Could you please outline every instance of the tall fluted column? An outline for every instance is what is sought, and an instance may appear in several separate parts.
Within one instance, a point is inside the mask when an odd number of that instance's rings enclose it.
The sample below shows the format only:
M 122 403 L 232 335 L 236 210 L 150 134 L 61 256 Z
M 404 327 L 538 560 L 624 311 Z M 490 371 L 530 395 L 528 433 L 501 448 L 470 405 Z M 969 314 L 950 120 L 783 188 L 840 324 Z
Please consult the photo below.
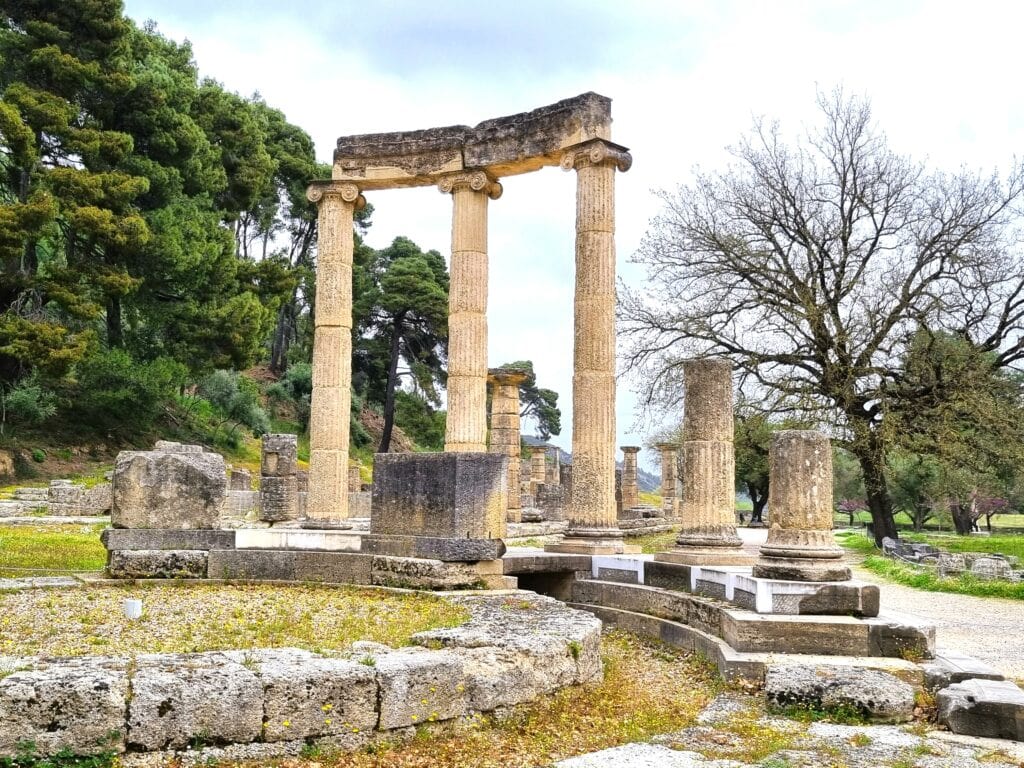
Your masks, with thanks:
M 753 572 L 756 577 L 801 581 L 845 581 L 851 578 L 851 570 L 842 564 L 843 553 L 833 539 L 833 482 L 832 451 L 828 438 L 819 432 L 806 430 L 783 430 L 774 434 L 769 453 L 769 504 L 771 524 L 767 541 L 761 548 L 760 555 Z
M 575 266 L 573 411 L 573 475 L 568 514 L 569 524 L 565 539 L 548 549 L 562 552 L 602 554 L 623 552 L 622 531 L 618 528 L 615 495 L 615 361 L 615 207 L 614 184 L 616 168 L 626 172 L 632 161 L 625 148 L 602 140 L 593 140 L 568 150 L 560 161 L 563 169 L 577 171 L 577 200 Z
M 683 475 L 681 509 L 682 526 L 674 550 L 657 555 L 657 559 L 676 563 L 722 565 L 753 563 L 754 558 L 743 551 L 735 526 L 735 476 L 732 368 L 726 359 L 696 359 L 683 362 L 685 392 L 682 449 Z
M 318 245 L 310 431 L 309 487 L 307 507 L 308 525 L 312 527 L 346 527 L 348 515 L 348 474 L 351 368 L 353 222 L 354 212 L 365 204 L 357 186 L 351 183 L 323 182 L 311 185 L 307 193 L 308 199 L 318 204 Z
M 525 374 L 514 370 L 502 369 L 490 369 L 488 381 L 492 384 L 491 413 L 490 452 L 502 454 L 509 457 L 508 468 L 508 522 L 521 522 L 521 501 L 520 488 L 521 454 L 519 385 L 527 378 Z
M 677 499 L 677 478 L 678 445 L 674 443 L 660 443 L 655 446 L 659 451 L 661 459 L 661 479 L 662 513 L 667 519 L 677 517 L 678 508 Z
M 622 488 L 622 509 L 630 509 L 639 505 L 637 467 L 637 455 L 640 450 L 639 446 L 623 446 L 621 449 L 623 453 Z
M 452 244 L 449 299 L 449 337 L 445 452 L 485 452 L 487 431 L 486 394 L 487 380 L 487 307 L 488 291 L 487 216 L 489 199 L 498 199 L 502 186 L 482 171 L 469 171 L 445 176 L 439 183 L 439 189 L 453 197 Z

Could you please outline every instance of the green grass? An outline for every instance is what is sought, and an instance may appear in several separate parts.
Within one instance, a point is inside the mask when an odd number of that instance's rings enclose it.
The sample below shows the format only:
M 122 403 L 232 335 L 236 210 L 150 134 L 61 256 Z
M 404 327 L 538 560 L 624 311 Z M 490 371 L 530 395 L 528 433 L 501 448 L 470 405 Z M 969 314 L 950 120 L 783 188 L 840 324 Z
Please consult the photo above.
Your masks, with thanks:
M 644 535 L 634 538 L 630 538 L 626 540 L 628 545 L 633 546 L 640 546 L 642 553 L 649 554 L 664 551 L 673 548 L 678 531 L 674 529 L 664 532 Z
M 877 555 L 870 555 L 864 560 L 863 567 L 888 580 L 911 587 L 927 591 L 952 593 L 980 597 L 994 597 L 1018 600 L 1024 600 L 1024 583 L 979 580 L 969 573 L 964 573 L 954 577 L 940 578 L 935 572 L 927 570 L 919 570 L 911 566 Z
M 70 656 L 90 654 L 130 654 L 146 652 L 193 652 L 237 648 L 290 647 L 344 650 L 355 640 L 368 640 L 394 646 L 407 645 L 411 635 L 426 629 L 457 626 L 469 619 L 466 610 L 434 595 L 397 593 L 353 587 L 242 585 L 181 585 L 172 583 L 156 585 L 88 587 L 64 590 L 27 590 L 0 594 L 0 654 Z M 143 599 L 143 618 L 132 622 L 123 616 L 122 600 L 129 597 Z
M 98 571 L 105 567 L 106 552 L 100 541 L 99 534 L 104 525 L 63 525 L 57 526 L 18 526 L 0 527 L 0 578 L 38 576 L 66 572 Z
M 982 597 L 995 597 L 1018 600 L 1024 600 L 1024 583 L 980 580 L 968 573 L 952 577 L 940 578 L 935 571 L 915 568 L 911 565 L 882 556 L 871 540 L 859 532 L 838 532 L 835 537 L 841 546 L 865 555 L 862 567 L 887 580 L 925 591 L 942 592 Z M 954 551 L 1006 552 L 1020 546 L 1024 537 L 992 537 L 992 539 L 1010 539 L 1011 543 L 997 542 L 990 549 L 969 549 L 969 545 L 986 542 L 986 537 L 958 537 L 951 541 L 949 537 L 927 536 L 917 535 L 912 540 L 923 541 Z M 954 550 L 950 543 L 960 544 L 962 548 Z

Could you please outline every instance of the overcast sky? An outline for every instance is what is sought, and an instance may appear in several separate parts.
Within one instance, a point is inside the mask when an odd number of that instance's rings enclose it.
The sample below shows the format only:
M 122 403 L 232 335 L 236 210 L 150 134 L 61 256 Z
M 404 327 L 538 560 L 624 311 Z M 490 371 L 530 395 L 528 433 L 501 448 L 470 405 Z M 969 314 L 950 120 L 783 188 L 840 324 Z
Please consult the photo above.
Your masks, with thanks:
M 618 261 L 620 275 L 633 284 L 643 283 L 643 271 L 629 261 L 659 205 L 651 191 L 686 182 L 696 164 L 710 170 L 726 163 L 726 147 L 749 129 L 755 115 L 776 118 L 795 135 L 816 118 L 815 90 L 837 87 L 871 98 L 875 117 L 897 149 L 941 167 L 1006 168 L 1012 156 L 1024 149 L 1024 94 L 1019 40 L 1024 5 L 1008 2 L 787 1 L 699 2 L 518 0 L 514 2 L 391 0 L 216 0 L 125 0 L 127 14 L 140 22 L 153 18 L 167 37 L 191 40 L 200 72 L 247 96 L 256 91 L 314 138 L 320 160 L 330 161 L 337 136 L 477 122 L 542 106 L 590 90 L 613 98 L 613 139 L 633 151 L 633 169 L 617 176 Z M 505 194 L 490 206 L 490 260 L 489 357 L 491 365 L 532 358 L 541 384 L 560 391 L 564 430 L 553 442 L 571 448 L 571 414 L 574 175 L 553 168 L 504 180 Z M 380 248 L 400 234 L 447 254 L 450 246 L 451 199 L 429 188 L 368 193 L 375 210 L 369 243 Z M 631 382 L 620 379 L 617 405 L 619 444 L 642 444 L 657 418 L 637 412 Z

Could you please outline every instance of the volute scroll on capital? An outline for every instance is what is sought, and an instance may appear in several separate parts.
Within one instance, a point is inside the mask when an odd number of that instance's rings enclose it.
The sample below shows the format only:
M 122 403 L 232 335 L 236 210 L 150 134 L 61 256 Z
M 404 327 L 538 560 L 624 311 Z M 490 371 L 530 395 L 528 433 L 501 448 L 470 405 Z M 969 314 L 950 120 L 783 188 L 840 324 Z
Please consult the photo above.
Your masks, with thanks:
M 363 208 L 367 202 L 361 194 L 359 187 L 355 184 L 346 182 L 342 183 L 332 182 L 315 182 L 307 188 L 306 196 L 309 201 L 318 204 L 326 197 L 338 197 L 346 203 L 354 203 L 354 207 L 358 210 Z
M 453 173 L 440 178 L 438 182 L 438 188 L 441 193 L 446 194 L 452 193 L 458 187 L 467 186 L 474 191 L 486 193 L 490 199 L 497 200 L 502 194 L 503 190 L 502 185 L 483 170 L 470 171 Z
M 573 170 L 585 165 L 600 165 L 604 163 L 613 163 L 620 172 L 625 172 L 629 170 L 632 164 L 632 157 L 627 148 L 601 139 L 597 139 L 571 147 L 564 152 L 560 162 L 561 168 L 565 171 Z

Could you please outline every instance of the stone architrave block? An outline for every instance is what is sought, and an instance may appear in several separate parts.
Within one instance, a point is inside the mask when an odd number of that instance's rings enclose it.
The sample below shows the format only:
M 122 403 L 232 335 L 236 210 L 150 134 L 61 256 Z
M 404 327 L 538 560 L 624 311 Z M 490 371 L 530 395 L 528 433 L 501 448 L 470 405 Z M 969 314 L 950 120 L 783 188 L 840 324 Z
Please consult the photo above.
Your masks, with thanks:
M 974 736 L 1024 741 L 1024 692 L 1012 682 L 974 679 L 970 679 L 950 686 L 938 692 L 937 701 L 939 722 L 945 725 L 954 733 Z
M 415 454 L 378 454 L 375 458 L 372 503 L 371 533 L 446 538 L 495 539 L 504 538 L 506 530 L 507 488 L 507 457 L 499 454 L 446 452 Z
M 398 651 L 377 657 L 375 666 L 379 687 L 380 715 L 378 729 L 388 730 L 455 718 L 465 714 L 467 708 L 462 658 L 451 651 L 432 651 L 416 649 Z
M 208 552 L 201 550 L 128 550 L 109 552 L 107 570 L 109 577 L 117 579 L 170 579 L 179 578 L 202 579 L 207 577 Z
M 112 525 L 117 528 L 217 529 L 227 484 L 224 460 L 220 455 L 198 451 L 167 452 L 161 451 L 122 451 L 116 459 L 113 481 Z
M 270 742 L 347 735 L 355 733 L 370 733 L 377 724 L 377 686 L 375 668 L 354 661 L 318 657 L 291 649 L 253 651 L 249 656 L 256 663 L 256 669 L 263 686 L 264 704 L 264 724 L 263 740 Z
M 151 751 L 183 748 L 197 741 L 229 743 L 249 743 L 258 739 L 262 731 L 263 689 L 256 673 L 224 653 L 179 654 L 148 654 L 137 657 L 137 669 L 132 679 L 132 696 L 128 706 L 127 748 Z
M 123 550 L 213 550 L 235 549 L 236 534 L 235 530 L 128 529 L 106 528 L 100 534 L 101 541 L 108 551 Z
M 915 704 L 915 691 L 911 685 L 886 672 L 856 667 L 818 667 L 802 665 L 772 665 L 766 671 L 764 691 L 769 705 L 781 708 L 795 705 L 809 707 L 816 710 L 827 710 L 842 707 L 854 709 L 875 722 L 906 722 L 912 718 Z
M 128 691 L 127 661 L 95 657 L 60 659 L 56 664 L 30 663 L 27 669 L 0 676 L 0 757 L 16 757 L 20 743 L 32 742 L 38 757 L 49 757 L 65 749 L 76 755 L 87 755 L 110 751 L 124 752 L 125 711 Z

